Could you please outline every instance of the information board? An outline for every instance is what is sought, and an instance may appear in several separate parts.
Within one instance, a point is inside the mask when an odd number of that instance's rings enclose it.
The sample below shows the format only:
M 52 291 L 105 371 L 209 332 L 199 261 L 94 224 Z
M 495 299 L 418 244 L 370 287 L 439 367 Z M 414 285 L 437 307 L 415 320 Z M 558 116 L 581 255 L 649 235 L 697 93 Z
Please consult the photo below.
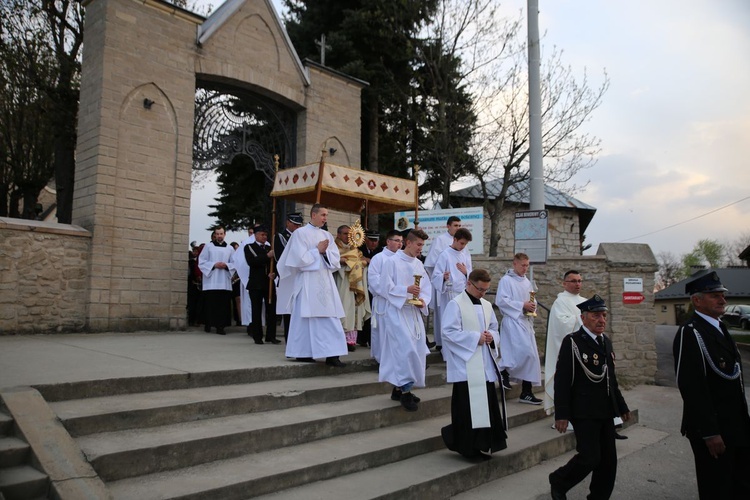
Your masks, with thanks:
M 514 246 L 514 253 L 524 253 L 528 255 L 531 264 L 545 264 L 547 259 L 548 212 L 545 210 L 531 210 L 527 211 L 519 211 L 515 213 L 515 218 L 514 235 L 515 239 Z
M 423 248 L 422 255 L 428 255 L 430 247 L 435 238 L 446 231 L 447 225 L 447 219 L 451 216 L 456 216 L 460 218 L 462 227 L 467 228 L 472 234 L 472 240 L 467 246 L 471 255 L 484 255 L 483 244 L 484 238 L 483 231 L 484 227 L 482 207 L 470 207 L 468 208 L 433 210 L 419 210 L 419 227 L 428 234 L 429 238 Z M 401 231 L 414 227 L 414 211 L 401 211 L 394 213 L 394 227 Z

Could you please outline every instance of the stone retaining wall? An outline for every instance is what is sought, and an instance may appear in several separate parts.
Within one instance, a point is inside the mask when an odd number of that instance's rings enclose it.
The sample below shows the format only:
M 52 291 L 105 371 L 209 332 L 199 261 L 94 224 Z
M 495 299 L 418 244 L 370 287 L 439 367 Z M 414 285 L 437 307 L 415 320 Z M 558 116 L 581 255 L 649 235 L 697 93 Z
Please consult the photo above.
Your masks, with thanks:
M 88 260 L 91 236 L 89 232 L 79 227 L 54 223 L 5 218 L 0 218 L 0 334 L 35 333 L 52 333 L 80 331 L 84 328 L 87 304 Z
M 0 334 L 31 333 L 52 333 L 90 330 L 86 325 L 88 262 L 91 234 L 79 227 L 52 223 L 0 218 Z M 579 269 L 584 279 L 582 295 L 589 297 L 598 292 L 607 301 L 610 311 L 607 333 L 612 340 L 617 357 L 618 378 L 624 386 L 653 383 L 656 372 L 655 317 L 652 293 L 657 265 L 649 246 L 633 244 L 602 244 L 595 256 L 551 257 L 545 265 L 534 265 L 533 277 L 538 286 L 537 300 L 549 309 L 562 288 L 562 276 L 569 269 Z M 511 266 L 511 259 L 473 256 L 474 268 L 488 268 L 493 279 L 488 299 L 494 301 L 498 280 Z M 645 300 L 641 304 L 625 305 L 622 299 L 624 278 L 643 278 Z M 540 355 L 544 356 L 546 337 L 547 310 L 540 308 L 535 328 Z M 178 308 L 184 311 L 184 304 L 177 304 Z
M 609 308 L 609 318 L 606 333 L 612 341 L 617 358 L 618 379 L 622 385 L 629 386 L 654 382 L 656 367 L 654 289 L 654 274 L 658 267 L 655 259 L 648 245 L 638 244 L 600 244 L 597 256 L 551 257 L 546 264 L 533 266 L 533 278 L 538 287 L 537 301 L 550 309 L 556 297 L 562 290 L 562 279 L 565 272 L 571 269 L 580 271 L 584 280 L 581 293 L 585 298 L 598 294 L 606 300 Z M 487 268 L 492 276 L 491 290 L 487 298 L 494 302 L 498 283 L 503 274 L 512 267 L 512 258 L 494 258 L 473 256 L 473 268 Z M 625 305 L 622 298 L 624 278 L 643 278 L 644 301 L 635 305 Z M 535 331 L 540 357 L 545 356 L 546 330 L 548 311 L 541 306 L 535 324 Z

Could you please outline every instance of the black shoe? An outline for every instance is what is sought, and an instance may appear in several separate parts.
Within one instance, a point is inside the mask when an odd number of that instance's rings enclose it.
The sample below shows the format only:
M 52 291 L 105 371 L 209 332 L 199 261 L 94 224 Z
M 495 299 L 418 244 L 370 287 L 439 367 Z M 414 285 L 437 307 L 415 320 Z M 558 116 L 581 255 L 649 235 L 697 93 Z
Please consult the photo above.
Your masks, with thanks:
M 418 410 L 418 405 L 414 400 L 413 396 L 411 392 L 401 393 L 400 401 L 402 406 L 405 410 L 413 412 Z
M 314 359 L 310 357 L 299 357 L 295 358 L 295 361 L 302 362 L 315 363 L 315 359 Z
M 276 344 L 280 344 L 281 342 L 280 340 L 276 339 L 272 339 L 270 340 L 266 340 L 267 343 Z
M 348 353 L 349 352 L 354 352 L 356 349 L 356 345 L 352 344 L 347 344 Z
M 537 398 L 532 394 L 530 393 L 526 393 L 528 394 L 521 394 L 519 398 L 519 403 L 529 404 L 534 405 L 540 405 L 542 404 L 542 400 Z
M 554 484 L 553 479 L 553 473 L 549 474 L 548 478 L 550 486 L 551 496 L 552 500 L 566 500 L 566 493 L 562 491 Z
M 565 500 L 567 499 L 566 494 L 557 489 L 553 486 L 551 486 L 551 496 L 552 500 Z
M 437 352 L 440 352 L 442 349 L 442 345 L 436 345 L 435 348 Z
M 254 339 L 254 343 L 259 345 L 263 345 L 264 343 L 264 341 L 259 339 Z
M 211 332 L 211 327 L 206 325 L 205 327 L 204 325 L 204 332 L 209 333 Z
M 501 374 L 502 378 L 502 385 L 505 390 L 511 390 L 512 388 L 509 378 L 509 375 L 508 375 L 504 373 Z
M 428 348 L 431 349 L 435 347 L 436 345 L 436 343 L 428 340 L 426 343 Z
M 401 399 L 401 395 L 402 393 L 400 389 L 396 387 L 394 387 L 393 391 L 392 389 L 391 399 L 395 401 L 400 401 Z M 422 400 L 418 397 L 412 392 L 412 398 L 415 403 L 418 403 Z
M 218 327 L 216 333 L 219 335 L 226 335 L 225 329 L 222 327 Z
M 399 401 L 400 403 L 401 397 L 401 391 L 398 387 L 394 387 L 391 394 L 391 399 L 394 401 Z
M 341 368 L 345 367 L 346 365 L 345 363 L 341 362 L 338 356 L 332 356 L 334 357 L 330 357 L 326 358 L 326 365 Z
M 622 435 L 616 432 L 615 433 L 615 439 L 620 440 L 624 440 L 628 439 L 628 436 Z

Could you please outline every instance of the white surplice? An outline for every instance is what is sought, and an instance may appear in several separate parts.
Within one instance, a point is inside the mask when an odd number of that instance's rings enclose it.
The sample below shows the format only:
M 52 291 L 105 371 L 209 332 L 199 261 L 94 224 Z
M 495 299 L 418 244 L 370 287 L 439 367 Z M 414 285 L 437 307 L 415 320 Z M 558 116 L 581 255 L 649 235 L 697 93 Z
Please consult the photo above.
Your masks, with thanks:
M 412 382 L 417 387 L 424 387 L 425 382 L 426 357 L 429 352 L 425 340 L 425 330 L 422 315 L 428 316 L 428 307 L 419 307 L 406 303 L 413 296 L 407 292 L 407 287 L 414 284 L 414 275 L 422 276 L 419 296 L 428 306 L 431 296 L 431 285 L 426 272 L 420 260 L 409 256 L 400 249 L 394 256 L 385 260 L 380 277 L 380 285 L 387 302 L 383 320 L 379 327 L 381 345 L 379 375 L 379 381 L 389 382 L 398 388 Z
M 544 408 L 548 415 L 554 412 L 554 379 L 559 351 L 563 338 L 568 334 L 578 331 L 582 325 L 581 312 L 576 306 L 587 299 L 578 295 L 564 291 L 559 293 L 550 310 L 545 354 L 545 387 Z
M 231 260 L 235 268 L 241 283 L 241 290 L 240 294 L 241 302 L 240 310 L 241 316 L 241 325 L 246 326 L 252 322 L 252 312 L 251 303 L 247 289 L 247 285 L 249 278 L 250 269 L 246 261 L 244 253 L 244 247 L 249 244 L 256 242 L 254 233 L 241 242 L 237 249 L 232 254 Z
M 384 248 L 381 252 L 372 257 L 367 273 L 368 279 L 368 288 L 372 296 L 371 315 L 371 336 L 370 343 L 372 356 L 376 361 L 380 362 L 380 350 L 381 346 L 380 335 L 380 325 L 384 318 L 387 302 L 385 295 L 381 288 L 381 276 L 383 264 L 385 260 L 395 255 L 395 252 L 390 251 L 388 248 Z
M 533 317 L 524 316 L 523 303 L 529 301 L 532 288 L 530 281 L 524 276 L 518 276 L 512 268 L 500 280 L 495 302 L 503 315 L 500 331 L 500 340 L 501 360 L 499 364 L 500 368 L 508 370 L 510 377 L 518 381 L 528 381 L 537 386 L 541 386 L 541 366 L 533 326 Z
M 446 231 L 446 232 L 439 235 L 435 238 L 431 245 L 428 253 L 425 259 L 424 266 L 428 271 L 432 272 L 436 264 L 439 257 L 445 249 L 449 247 L 453 242 L 454 237 Z
M 211 290 L 232 290 L 231 278 L 235 269 L 234 265 L 231 261 L 231 256 L 233 252 L 233 248 L 229 245 L 223 246 L 216 246 L 211 242 L 205 245 L 199 256 L 198 265 L 203 275 L 202 282 L 202 288 L 204 291 Z M 228 265 L 228 269 L 213 268 L 217 262 L 222 262 Z
M 291 313 L 290 325 L 286 349 L 286 357 L 306 357 L 319 358 L 346 355 L 348 351 L 343 328 L 340 320 L 345 314 L 334 280 L 332 272 L 340 268 L 340 255 L 332 234 L 317 227 L 309 224 L 294 231 L 277 265 L 277 271 L 280 279 L 277 312 Z M 318 251 L 317 244 L 324 240 L 329 240 L 325 256 Z
M 465 290 L 469 274 L 472 270 L 471 256 L 468 252 L 458 251 L 449 245 L 438 257 L 431 275 L 431 282 L 434 292 L 433 296 L 435 316 L 434 338 L 437 345 L 442 345 L 442 328 L 442 317 L 445 306 L 454 298 Z M 456 268 L 458 263 L 464 264 L 468 270 L 465 275 Z M 444 275 L 446 271 L 450 271 L 450 280 L 444 281 Z

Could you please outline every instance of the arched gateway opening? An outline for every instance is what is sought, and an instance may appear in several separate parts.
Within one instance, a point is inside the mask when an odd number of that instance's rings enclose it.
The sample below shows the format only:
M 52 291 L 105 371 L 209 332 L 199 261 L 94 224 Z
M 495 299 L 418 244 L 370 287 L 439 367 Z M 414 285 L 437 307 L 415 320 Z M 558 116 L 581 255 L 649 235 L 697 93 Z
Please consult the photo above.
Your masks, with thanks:
M 214 171 L 220 189 L 218 202 L 221 206 L 212 220 L 224 220 L 228 230 L 238 230 L 250 227 L 253 223 L 270 222 L 272 207 L 270 195 L 275 173 L 275 155 L 278 155 L 279 169 L 295 165 L 296 119 L 297 112 L 258 93 L 234 86 L 199 79 L 196 90 L 193 153 L 193 169 L 197 171 Z M 287 209 L 292 209 L 283 203 L 277 209 L 282 221 Z

